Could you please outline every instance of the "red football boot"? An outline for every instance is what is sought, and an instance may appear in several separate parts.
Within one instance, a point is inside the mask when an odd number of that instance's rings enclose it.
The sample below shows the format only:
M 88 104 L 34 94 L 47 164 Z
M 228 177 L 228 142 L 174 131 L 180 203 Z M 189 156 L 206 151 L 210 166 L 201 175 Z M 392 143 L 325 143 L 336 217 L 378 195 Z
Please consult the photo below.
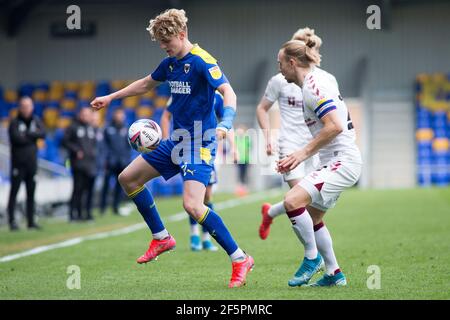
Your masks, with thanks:
M 176 244 L 176 242 L 174 238 L 170 235 L 169 236 L 169 237 L 165 239 L 159 240 L 153 239 L 150 244 L 149 248 L 144 255 L 143 255 L 137 259 L 137 263 L 142 264 L 142 263 L 146 263 L 153 260 L 156 260 L 159 255 L 167 251 L 169 251 L 175 248 Z
M 272 224 L 273 218 L 269 216 L 268 212 L 271 206 L 272 205 L 268 203 L 264 203 L 261 208 L 262 220 L 259 230 L 259 235 L 262 240 L 264 240 L 268 237 L 270 230 L 270 225 Z
M 228 286 L 229 288 L 240 287 L 246 284 L 246 277 L 248 273 L 248 272 L 252 270 L 254 265 L 254 260 L 252 256 L 247 255 L 245 259 L 243 261 L 233 262 L 232 263 L 232 275 Z

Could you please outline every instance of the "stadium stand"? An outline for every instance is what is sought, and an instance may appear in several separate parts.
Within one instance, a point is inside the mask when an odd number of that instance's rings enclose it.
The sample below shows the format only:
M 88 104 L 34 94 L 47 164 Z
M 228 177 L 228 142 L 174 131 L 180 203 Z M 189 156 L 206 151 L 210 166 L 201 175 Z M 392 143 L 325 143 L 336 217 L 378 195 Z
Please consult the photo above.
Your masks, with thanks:
M 448 186 L 450 183 L 450 150 L 449 146 L 450 132 L 450 75 L 440 74 L 418 74 L 416 81 L 416 93 L 417 127 L 416 134 L 417 148 L 418 184 L 421 186 Z

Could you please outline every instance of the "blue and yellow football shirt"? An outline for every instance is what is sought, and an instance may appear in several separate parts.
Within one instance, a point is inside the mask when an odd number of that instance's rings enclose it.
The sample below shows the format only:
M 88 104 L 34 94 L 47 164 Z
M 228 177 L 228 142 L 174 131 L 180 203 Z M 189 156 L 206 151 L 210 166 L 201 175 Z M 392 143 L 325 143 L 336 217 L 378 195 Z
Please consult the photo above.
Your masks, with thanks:
M 192 138 L 194 138 L 194 132 L 204 134 L 205 130 L 215 129 L 217 125 L 217 121 L 214 108 L 215 90 L 224 83 L 228 83 L 227 79 L 220 69 L 215 58 L 196 44 L 194 48 L 186 55 L 182 58 L 178 60 L 174 57 L 169 57 L 165 58 L 151 75 L 154 80 L 162 82 L 167 81 L 170 87 L 172 98 L 172 102 L 168 108 L 173 116 L 173 130 L 182 129 L 188 130 Z M 201 126 L 201 132 L 198 128 L 194 131 L 195 126 Z

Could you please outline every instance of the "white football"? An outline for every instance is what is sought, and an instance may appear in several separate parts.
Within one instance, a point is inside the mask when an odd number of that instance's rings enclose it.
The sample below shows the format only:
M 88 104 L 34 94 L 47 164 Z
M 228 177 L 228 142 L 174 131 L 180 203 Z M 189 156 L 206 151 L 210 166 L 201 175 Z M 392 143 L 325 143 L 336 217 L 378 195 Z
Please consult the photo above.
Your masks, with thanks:
M 135 150 L 140 153 L 149 153 L 157 148 L 162 139 L 162 132 L 160 127 L 155 121 L 148 119 L 139 119 L 134 122 L 130 127 L 128 133 L 128 140 L 131 147 Z

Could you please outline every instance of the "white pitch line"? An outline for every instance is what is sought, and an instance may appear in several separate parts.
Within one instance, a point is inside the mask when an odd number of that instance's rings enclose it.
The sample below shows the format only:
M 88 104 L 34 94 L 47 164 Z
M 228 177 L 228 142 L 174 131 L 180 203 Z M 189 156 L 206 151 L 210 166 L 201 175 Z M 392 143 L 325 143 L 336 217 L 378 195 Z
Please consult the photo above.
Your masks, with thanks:
M 92 240 L 103 239 L 111 237 L 131 233 L 148 227 L 145 223 L 139 223 L 126 227 L 111 231 L 98 233 L 82 237 L 77 237 L 53 244 L 41 246 L 18 253 L 0 257 L 0 263 L 7 262 L 56 249 L 72 246 L 87 241 Z M 242 205 L 251 203 L 280 194 L 279 190 L 275 189 L 263 193 L 259 193 L 236 199 L 232 199 L 220 202 L 215 204 L 215 208 L 219 210 L 227 209 Z M 175 222 L 187 219 L 187 213 L 183 211 L 170 216 L 166 220 L 169 222 Z

